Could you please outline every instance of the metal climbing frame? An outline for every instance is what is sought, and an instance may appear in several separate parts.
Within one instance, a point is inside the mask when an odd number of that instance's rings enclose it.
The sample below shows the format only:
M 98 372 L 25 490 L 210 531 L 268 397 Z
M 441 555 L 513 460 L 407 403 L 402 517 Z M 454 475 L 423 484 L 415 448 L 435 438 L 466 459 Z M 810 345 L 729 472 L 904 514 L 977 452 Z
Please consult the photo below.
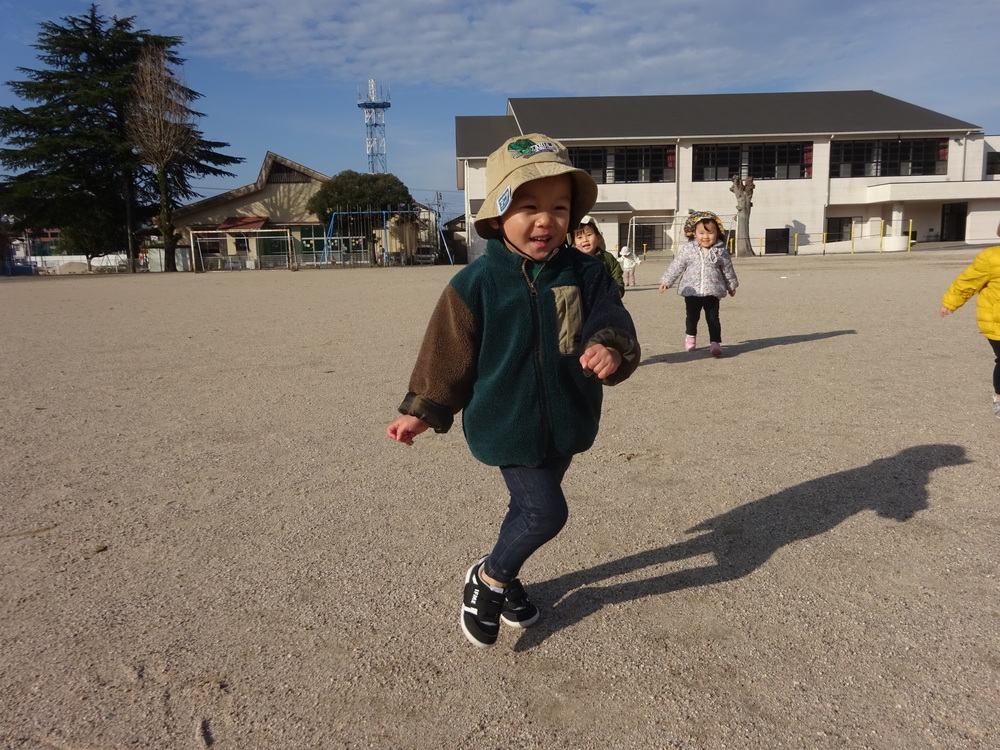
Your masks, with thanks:
M 349 266 L 393 266 L 434 264 L 441 246 L 450 264 L 454 262 L 440 229 L 440 223 L 434 212 L 426 209 L 380 210 L 338 209 L 332 213 L 324 239 L 323 264 Z M 431 215 L 429 220 L 423 217 L 422 213 Z

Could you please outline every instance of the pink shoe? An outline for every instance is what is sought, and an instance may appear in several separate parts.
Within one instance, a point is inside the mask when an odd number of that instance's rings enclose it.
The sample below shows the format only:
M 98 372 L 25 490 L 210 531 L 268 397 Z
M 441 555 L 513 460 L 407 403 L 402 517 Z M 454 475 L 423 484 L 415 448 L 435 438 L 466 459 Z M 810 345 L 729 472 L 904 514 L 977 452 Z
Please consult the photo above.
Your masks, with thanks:
M 696 336 L 689 335 L 685 337 L 685 351 L 690 352 L 696 350 Z
M 721 346 L 718 342 L 710 342 L 710 352 L 713 357 L 721 357 L 723 354 L 723 350 Z

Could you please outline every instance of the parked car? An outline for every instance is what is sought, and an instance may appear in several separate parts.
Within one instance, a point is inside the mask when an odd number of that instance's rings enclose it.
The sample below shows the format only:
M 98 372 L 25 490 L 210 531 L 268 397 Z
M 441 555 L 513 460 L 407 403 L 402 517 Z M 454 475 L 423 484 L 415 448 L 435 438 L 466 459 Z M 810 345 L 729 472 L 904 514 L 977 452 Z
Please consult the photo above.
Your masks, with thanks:
M 431 246 L 419 246 L 414 255 L 414 260 L 417 265 L 434 265 L 437 261 L 437 257 L 438 253 L 437 249 Z

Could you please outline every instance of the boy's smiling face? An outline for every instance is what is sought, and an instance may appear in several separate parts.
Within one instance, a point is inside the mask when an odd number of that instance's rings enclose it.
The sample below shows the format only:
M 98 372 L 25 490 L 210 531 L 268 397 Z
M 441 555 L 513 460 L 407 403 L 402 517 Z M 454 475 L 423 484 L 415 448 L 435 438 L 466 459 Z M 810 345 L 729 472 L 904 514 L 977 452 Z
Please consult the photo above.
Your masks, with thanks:
M 540 178 L 524 183 L 513 194 L 510 206 L 500 219 L 491 219 L 490 224 L 495 227 L 501 227 L 508 242 L 523 254 L 536 261 L 545 261 L 565 240 L 569 225 L 572 196 L 572 179 L 568 174 Z
M 601 236 L 596 232 L 594 228 L 588 225 L 574 232 L 574 244 L 580 251 L 593 256 L 597 251 L 601 242 Z

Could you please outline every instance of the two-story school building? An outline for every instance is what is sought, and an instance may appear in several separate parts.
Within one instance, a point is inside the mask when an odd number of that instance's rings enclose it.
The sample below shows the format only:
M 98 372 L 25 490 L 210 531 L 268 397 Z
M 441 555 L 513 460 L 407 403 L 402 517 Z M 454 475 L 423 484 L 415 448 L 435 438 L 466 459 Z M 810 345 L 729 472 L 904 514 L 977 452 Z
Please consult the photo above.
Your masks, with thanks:
M 639 251 L 668 250 L 684 239 L 678 230 L 690 210 L 712 210 L 735 229 L 734 178 L 755 180 L 749 230 L 755 252 L 811 252 L 906 249 L 909 241 L 988 241 L 996 232 L 1000 211 L 1000 136 L 986 136 L 977 125 L 872 91 L 828 92 L 509 99 L 505 116 L 456 116 L 457 183 L 465 193 L 465 212 L 470 225 L 486 194 L 485 167 L 488 155 L 510 137 L 538 132 L 562 141 L 576 166 L 589 171 L 599 186 L 598 201 L 593 211 L 610 250 L 630 242 Z M 483 253 L 486 244 L 476 236 L 469 236 L 469 259 Z

